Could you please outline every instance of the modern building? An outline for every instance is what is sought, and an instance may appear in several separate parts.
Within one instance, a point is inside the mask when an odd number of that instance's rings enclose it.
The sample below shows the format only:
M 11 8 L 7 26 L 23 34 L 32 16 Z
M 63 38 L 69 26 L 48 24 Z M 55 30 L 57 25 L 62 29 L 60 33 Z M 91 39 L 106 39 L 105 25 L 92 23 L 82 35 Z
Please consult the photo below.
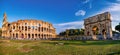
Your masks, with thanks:
M 15 22 L 9 23 L 7 20 L 7 16 L 5 12 L 3 16 L 5 18 L 3 18 L 2 33 L 2 37 L 6 38 L 17 39 L 45 39 L 56 38 L 56 31 L 52 24 L 50 24 L 50 23 L 39 20 L 19 20 Z

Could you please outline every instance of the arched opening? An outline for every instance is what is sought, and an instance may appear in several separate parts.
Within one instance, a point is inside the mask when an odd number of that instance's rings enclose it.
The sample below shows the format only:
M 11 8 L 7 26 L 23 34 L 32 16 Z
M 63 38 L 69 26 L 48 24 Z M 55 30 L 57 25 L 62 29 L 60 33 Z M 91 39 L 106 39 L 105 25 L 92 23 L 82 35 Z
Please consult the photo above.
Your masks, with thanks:
M 43 39 L 46 39 L 46 36 L 45 33 Z
M 42 28 L 42 33 L 43 31 L 43 26 Z
M 27 31 L 27 26 L 25 26 L 25 31 Z
M 18 38 L 18 33 L 16 33 L 16 38 Z
M 20 27 L 19 25 L 19 29 L 20 31 Z
M 97 37 L 98 33 L 99 35 L 99 30 L 97 26 L 94 26 L 92 29 L 92 34 L 93 32 L 92 36 L 93 34 L 92 38 L 95 40 L 99 39 Z
M 35 38 L 37 38 L 37 34 L 35 34 Z
M 92 29 L 93 33 L 93 35 L 98 35 L 99 34 L 98 30 L 99 31 L 98 27 L 96 26 L 95 25 Z
M 104 29 L 102 30 L 102 34 L 104 38 L 105 40 L 106 38 L 106 30 Z
M 39 33 L 40 31 L 40 26 L 38 29 Z
M 24 34 L 23 35 L 22 33 L 21 38 L 24 38 Z
M 13 37 L 14 39 L 14 35 L 13 33 Z
M 48 33 L 48 29 L 47 27 L 47 31 Z
M 30 39 L 30 34 L 28 34 L 28 39 Z
M 24 30 L 24 27 L 22 25 L 22 30 Z
M 46 28 L 44 28 L 44 32 L 46 32 Z
M 46 35 L 46 39 L 48 39 L 47 33 Z
M 106 30 L 104 28 L 102 31 L 103 36 L 104 35 L 106 34 Z
M 32 34 L 32 38 L 34 38 L 34 34 Z
M 15 29 L 15 26 L 13 26 L 13 29 Z
M 88 37 L 89 35 L 89 30 L 87 33 Z
M 10 24 L 7 25 L 10 26 Z
M 40 34 L 38 35 L 39 37 L 40 39 Z
M 41 35 L 42 37 L 43 40 L 43 34 Z
M 23 38 L 27 38 L 27 33 L 25 33 L 25 37 Z

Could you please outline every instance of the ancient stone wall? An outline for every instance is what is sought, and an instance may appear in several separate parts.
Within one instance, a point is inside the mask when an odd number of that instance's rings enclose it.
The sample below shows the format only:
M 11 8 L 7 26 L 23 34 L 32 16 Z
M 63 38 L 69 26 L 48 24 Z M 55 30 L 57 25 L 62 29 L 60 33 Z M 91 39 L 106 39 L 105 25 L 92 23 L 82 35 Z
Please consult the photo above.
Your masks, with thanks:
M 2 29 L 2 36 L 15 39 L 44 39 L 55 38 L 56 36 L 56 31 L 52 24 L 50 24 L 50 23 L 39 20 L 18 20 L 17 22 L 7 23 L 8 24 L 3 24 Z
M 91 17 L 88 18 L 84 20 L 85 31 L 85 35 L 88 36 L 93 36 L 93 39 L 98 39 L 96 38 L 98 34 L 99 35 L 103 36 L 104 39 L 108 38 L 112 38 L 112 33 L 111 20 L 111 16 L 109 12 L 104 12 L 106 13 L 99 14 L 95 16 Z

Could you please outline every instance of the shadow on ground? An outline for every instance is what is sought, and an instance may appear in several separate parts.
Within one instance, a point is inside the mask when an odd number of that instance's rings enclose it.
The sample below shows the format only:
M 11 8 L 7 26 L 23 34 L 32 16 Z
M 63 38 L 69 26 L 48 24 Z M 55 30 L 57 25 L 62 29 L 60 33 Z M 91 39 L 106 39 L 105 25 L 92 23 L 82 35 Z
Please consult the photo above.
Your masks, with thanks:
M 45 42 L 41 42 L 43 43 L 57 45 L 55 44 L 63 43 L 63 45 L 107 45 L 120 44 L 120 40 L 108 40 L 104 41 L 57 41 Z

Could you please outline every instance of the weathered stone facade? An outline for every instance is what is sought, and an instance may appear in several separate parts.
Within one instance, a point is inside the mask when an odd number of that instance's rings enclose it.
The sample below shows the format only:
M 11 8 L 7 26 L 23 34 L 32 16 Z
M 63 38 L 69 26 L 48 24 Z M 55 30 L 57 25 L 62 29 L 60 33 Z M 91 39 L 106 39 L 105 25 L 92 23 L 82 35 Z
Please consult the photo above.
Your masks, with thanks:
M 104 39 L 108 38 L 112 38 L 112 33 L 111 20 L 111 16 L 109 12 L 104 12 L 106 13 L 99 14 L 95 16 L 91 17 L 88 18 L 84 20 L 85 34 L 87 36 L 92 36 L 92 38 L 96 40 L 98 36 L 98 35 L 103 37 Z
M 3 16 L 4 17 L 3 21 L 2 32 L 2 36 L 6 38 L 19 39 L 46 39 L 55 38 L 56 36 L 56 31 L 52 24 L 48 23 L 49 22 L 44 22 L 40 20 L 19 20 L 16 22 L 8 23 L 7 21 L 7 17 L 5 13 Z

